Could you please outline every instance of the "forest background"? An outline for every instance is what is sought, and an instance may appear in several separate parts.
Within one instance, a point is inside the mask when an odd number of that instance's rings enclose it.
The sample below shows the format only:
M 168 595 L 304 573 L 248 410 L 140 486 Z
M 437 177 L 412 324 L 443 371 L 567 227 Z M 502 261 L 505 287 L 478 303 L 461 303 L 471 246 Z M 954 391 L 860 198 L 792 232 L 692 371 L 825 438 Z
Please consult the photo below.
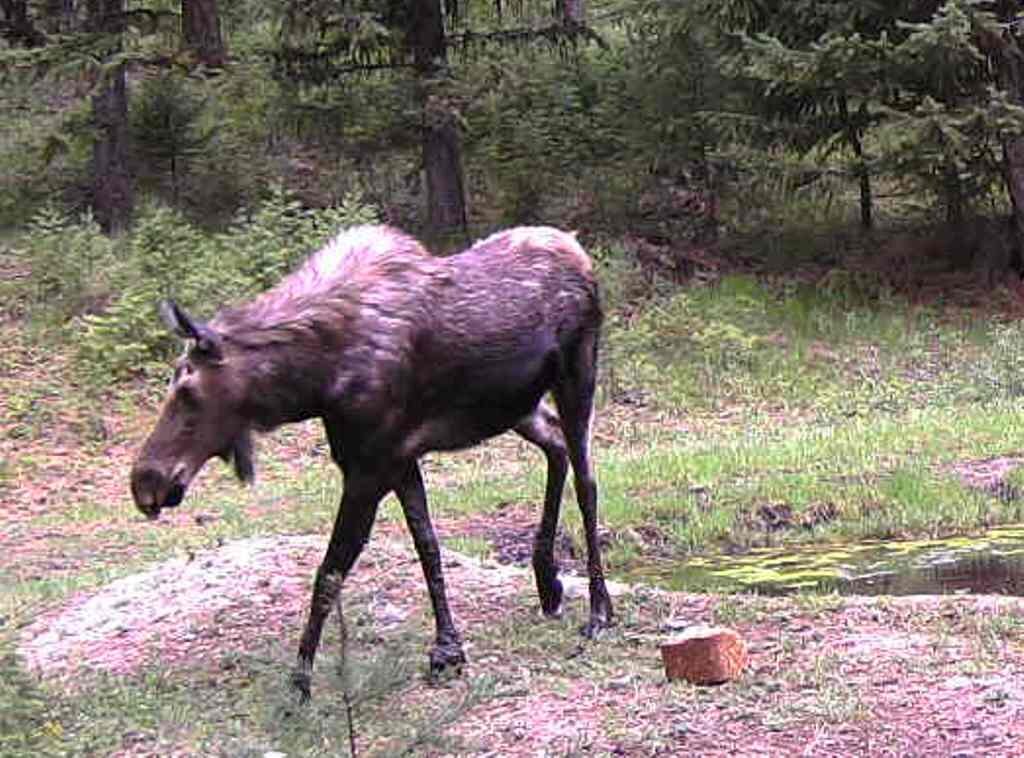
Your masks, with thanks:
M 85 678 L 85 695 L 36 678 L 19 652 L 24 627 L 150 564 L 266 534 L 329 532 L 338 490 L 315 427 L 282 432 L 264 441 L 260 487 L 243 494 L 213 465 L 185 508 L 157 529 L 134 514 L 125 480 L 131 457 L 154 417 L 178 342 L 156 318 L 156 302 L 170 295 L 201 316 L 266 288 L 344 225 L 377 221 L 398 225 L 445 254 L 508 225 L 545 223 L 576 231 L 598 264 L 607 310 L 597 429 L 604 548 L 610 574 L 693 590 L 716 589 L 701 563 L 781 547 L 789 551 L 903 538 L 976 538 L 991 527 L 1024 519 L 1020 399 L 1024 394 L 1024 247 L 1024 30 L 1020 2 L 701 0 L 309 1 L 199 0 L 0 0 L 0 536 L 0 753 L 231 754 L 286 746 L 294 753 L 338 754 L 349 739 L 337 717 L 341 679 L 322 687 L 325 706 L 294 720 L 277 693 L 307 586 L 264 609 L 269 625 L 229 613 L 228 626 L 192 619 L 245 644 L 200 653 L 161 640 L 159 650 L 180 655 L 124 677 Z M 599 684 L 606 700 L 564 751 L 715 745 L 723 733 L 756 752 L 803 745 L 824 735 L 845 750 L 869 754 L 878 717 L 905 707 L 895 744 L 930 755 L 954 745 L 995 750 L 985 731 L 1006 721 L 999 738 L 1015 745 L 1017 690 L 985 685 L 965 722 L 949 703 L 902 697 L 876 681 L 919 682 L 930 698 L 959 697 L 960 689 L 938 686 L 965 673 L 1013 679 L 1024 628 L 1015 609 L 980 612 L 971 601 L 904 613 L 903 606 L 847 606 L 840 600 L 643 596 L 621 601 L 623 623 L 606 644 L 578 656 L 572 618 L 543 632 L 525 618 L 532 602 L 525 579 L 469 613 L 476 657 L 492 656 L 499 681 L 481 667 L 439 694 L 386 660 L 416 661 L 424 620 L 414 614 L 400 634 L 375 622 L 371 580 L 351 596 L 368 657 L 363 742 L 382 749 L 442 741 L 455 716 L 472 710 L 487 743 L 505 707 L 529 690 L 549 705 Z M 503 440 L 494 447 L 425 463 L 444 544 L 483 558 L 526 561 L 541 483 L 533 455 Z M 637 641 L 672 629 L 681 612 L 736 625 L 759 645 L 748 680 L 712 694 L 666 689 L 653 657 L 635 654 Z M 874 627 L 859 674 L 834 654 L 851 618 Z M 580 553 L 579 517 L 568 507 L 559 541 L 564 566 Z M 895 628 L 907 631 L 908 659 L 879 657 Z M 503 749 L 543 736 L 509 726 Z M 395 598 L 414 597 L 419 577 L 403 572 Z M 413 695 L 409 721 L 394 717 Z M 400 517 L 384 508 L 384 533 Z M 125 653 L 120 636 L 102 650 Z
M 342 219 L 387 221 L 422 237 L 439 250 L 453 250 L 501 226 L 547 223 L 577 231 L 601 255 L 676 283 L 748 260 L 790 270 L 809 261 L 839 269 L 863 252 L 884 286 L 913 293 L 936 275 L 967 272 L 986 289 L 1016 285 L 1024 223 L 1024 87 L 1018 3 L 1012 2 L 591 2 L 249 2 L 206 0 L 143 3 L 4 0 L 0 25 L 0 83 L 5 117 L 0 125 L 0 227 L 29 241 L 8 308 L 16 311 L 30 299 L 85 327 L 88 353 L 108 371 L 139 371 L 143 359 L 166 355 L 168 341 L 152 329 L 139 338 L 137 327 L 152 313 L 148 300 L 170 293 L 204 312 L 270 284 Z M 216 234 L 241 229 L 263 210 L 282 215 L 270 233 L 282 244 L 216 244 Z M 224 280 L 218 288 L 188 278 L 208 274 Z M 311 238 L 297 239 L 294 227 L 309 222 Z M 200 304 L 197 291 L 217 293 Z

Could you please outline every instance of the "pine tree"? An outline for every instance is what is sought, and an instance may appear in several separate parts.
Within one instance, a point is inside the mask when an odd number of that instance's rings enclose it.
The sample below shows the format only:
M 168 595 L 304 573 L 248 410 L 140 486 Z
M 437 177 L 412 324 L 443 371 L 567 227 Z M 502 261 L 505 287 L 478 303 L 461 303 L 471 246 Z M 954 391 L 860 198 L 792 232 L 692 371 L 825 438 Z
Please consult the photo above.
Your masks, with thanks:
M 473 7 L 481 26 L 469 27 L 469 3 L 442 3 L 438 0 L 324 0 L 312 3 L 292 2 L 286 9 L 282 45 L 277 54 L 278 74 L 288 81 L 318 85 L 369 72 L 412 73 L 426 192 L 426 220 L 431 234 L 442 239 L 466 229 L 466 195 L 458 110 L 449 96 L 452 69 L 463 56 L 476 55 L 491 45 L 518 46 L 520 50 L 533 43 L 564 45 L 598 38 L 583 19 L 584 5 L 578 0 L 568 0 L 558 6 L 524 3 L 512 5 L 515 15 L 503 4 Z M 546 20 L 539 24 L 528 12 Z
M 46 36 L 39 28 L 35 20 L 30 17 L 27 0 L 0 0 L 0 11 L 2 15 L 0 19 L 0 38 L 6 39 L 10 45 L 30 48 L 42 46 L 46 41 Z
M 849 156 L 848 168 L 859 184 L 862 225 L 869 228 L 873 222 L 872 178 L 880 173 L 909 178 L 941 199 L 948 221 L 960 223 L 970 206 L 1005 168 L 995 154 L 1008 137 L 1018 132 L 1021 113 L 1002 88 L 980 46 L 983 29 L 991 29 L 994 21 L 977 0 L 878 3 L 867 0 L 846 3 L 756 2 L 734 0 L 704 7 L 717 23 L 739 31 L 726 55 L 730 72 L 749 83 L 757 113 L 772 125 L 769 134 L 800 150 Z
M 223 66 L 227 59 L 227 49 L 222 35 L 217 0 L 181 0 L 181 36 L 185 47 L 194 54 L 197 61 L 208 67 L 215 68 Z
M 129 165 L 128 93 L 125 64 L 116 60 L 123 49 L 122 35 L 125 27 L 125 0 L 88 0 L 86 30 L 101 40 L 105 63 L 101 72 L 101 82 L 92 95 L 92 105 L 94 136 L 91 176 L 92 182 L 92 204 L 95 218 L 105 232 L 116 234 L 124 230 L 129 224 L 134 206 L 134 185 Z

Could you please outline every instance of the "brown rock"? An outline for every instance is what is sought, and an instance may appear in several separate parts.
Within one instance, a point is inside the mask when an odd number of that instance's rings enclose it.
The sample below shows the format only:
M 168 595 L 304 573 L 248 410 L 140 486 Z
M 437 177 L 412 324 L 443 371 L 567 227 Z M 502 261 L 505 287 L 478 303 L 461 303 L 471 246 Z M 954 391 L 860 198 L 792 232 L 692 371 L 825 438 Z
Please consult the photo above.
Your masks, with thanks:
M 698 685 L 720 684 L 737 678 L 747 663 L 747 653 L 745 643 L 735 631 L 720 627 L 695 627 L 661 644 L 661 652 L 667 678 L 671 680 L 682 679 Z

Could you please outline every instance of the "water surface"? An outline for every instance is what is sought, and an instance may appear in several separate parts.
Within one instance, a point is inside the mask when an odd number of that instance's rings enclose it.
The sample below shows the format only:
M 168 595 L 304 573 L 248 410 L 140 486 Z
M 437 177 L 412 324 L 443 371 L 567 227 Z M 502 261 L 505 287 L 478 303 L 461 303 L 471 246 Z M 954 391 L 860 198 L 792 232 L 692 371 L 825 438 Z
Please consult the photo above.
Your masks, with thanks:
M 842 594 L 869 595 L 953 594 L 960 593 L 1024 595 L 1024 524 L 993 529 L 980 536 L 932 540 L 898 541 L 876 541 L 839 545 L 820 545 L 754 549 L 742 555 L 726 556 L 699 556 L 655 562 L 628 573 L 628 579 L 686 591 L 752 591 L 770 595 L 787 594 L 799 591 L 836 591 Z

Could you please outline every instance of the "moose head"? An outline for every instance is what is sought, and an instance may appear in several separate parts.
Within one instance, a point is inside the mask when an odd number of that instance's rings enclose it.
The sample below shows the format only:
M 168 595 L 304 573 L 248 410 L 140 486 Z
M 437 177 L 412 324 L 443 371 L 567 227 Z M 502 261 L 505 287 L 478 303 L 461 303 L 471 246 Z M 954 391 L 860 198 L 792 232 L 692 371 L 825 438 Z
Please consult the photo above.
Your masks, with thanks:
M 190 316 L 174 302 L 166 301 L 160 305 L 160 313 L 169 328 L 178 336 L 186 340 L 186 351 L 177 361 L 158 423 L 144 444 L 131 472 L 131 489 L 136 506 L 147 516 L 155 519 L 163 508 L 172 508 L 180 504 L 191 481 L 209 459 L 216 456 L 234 464 L 234 469 L 241 482 L 251 481 L 253 472 L 251 428 L 240 411 L 245 397 L 245 383 L 229 345 L 214 329 Z

